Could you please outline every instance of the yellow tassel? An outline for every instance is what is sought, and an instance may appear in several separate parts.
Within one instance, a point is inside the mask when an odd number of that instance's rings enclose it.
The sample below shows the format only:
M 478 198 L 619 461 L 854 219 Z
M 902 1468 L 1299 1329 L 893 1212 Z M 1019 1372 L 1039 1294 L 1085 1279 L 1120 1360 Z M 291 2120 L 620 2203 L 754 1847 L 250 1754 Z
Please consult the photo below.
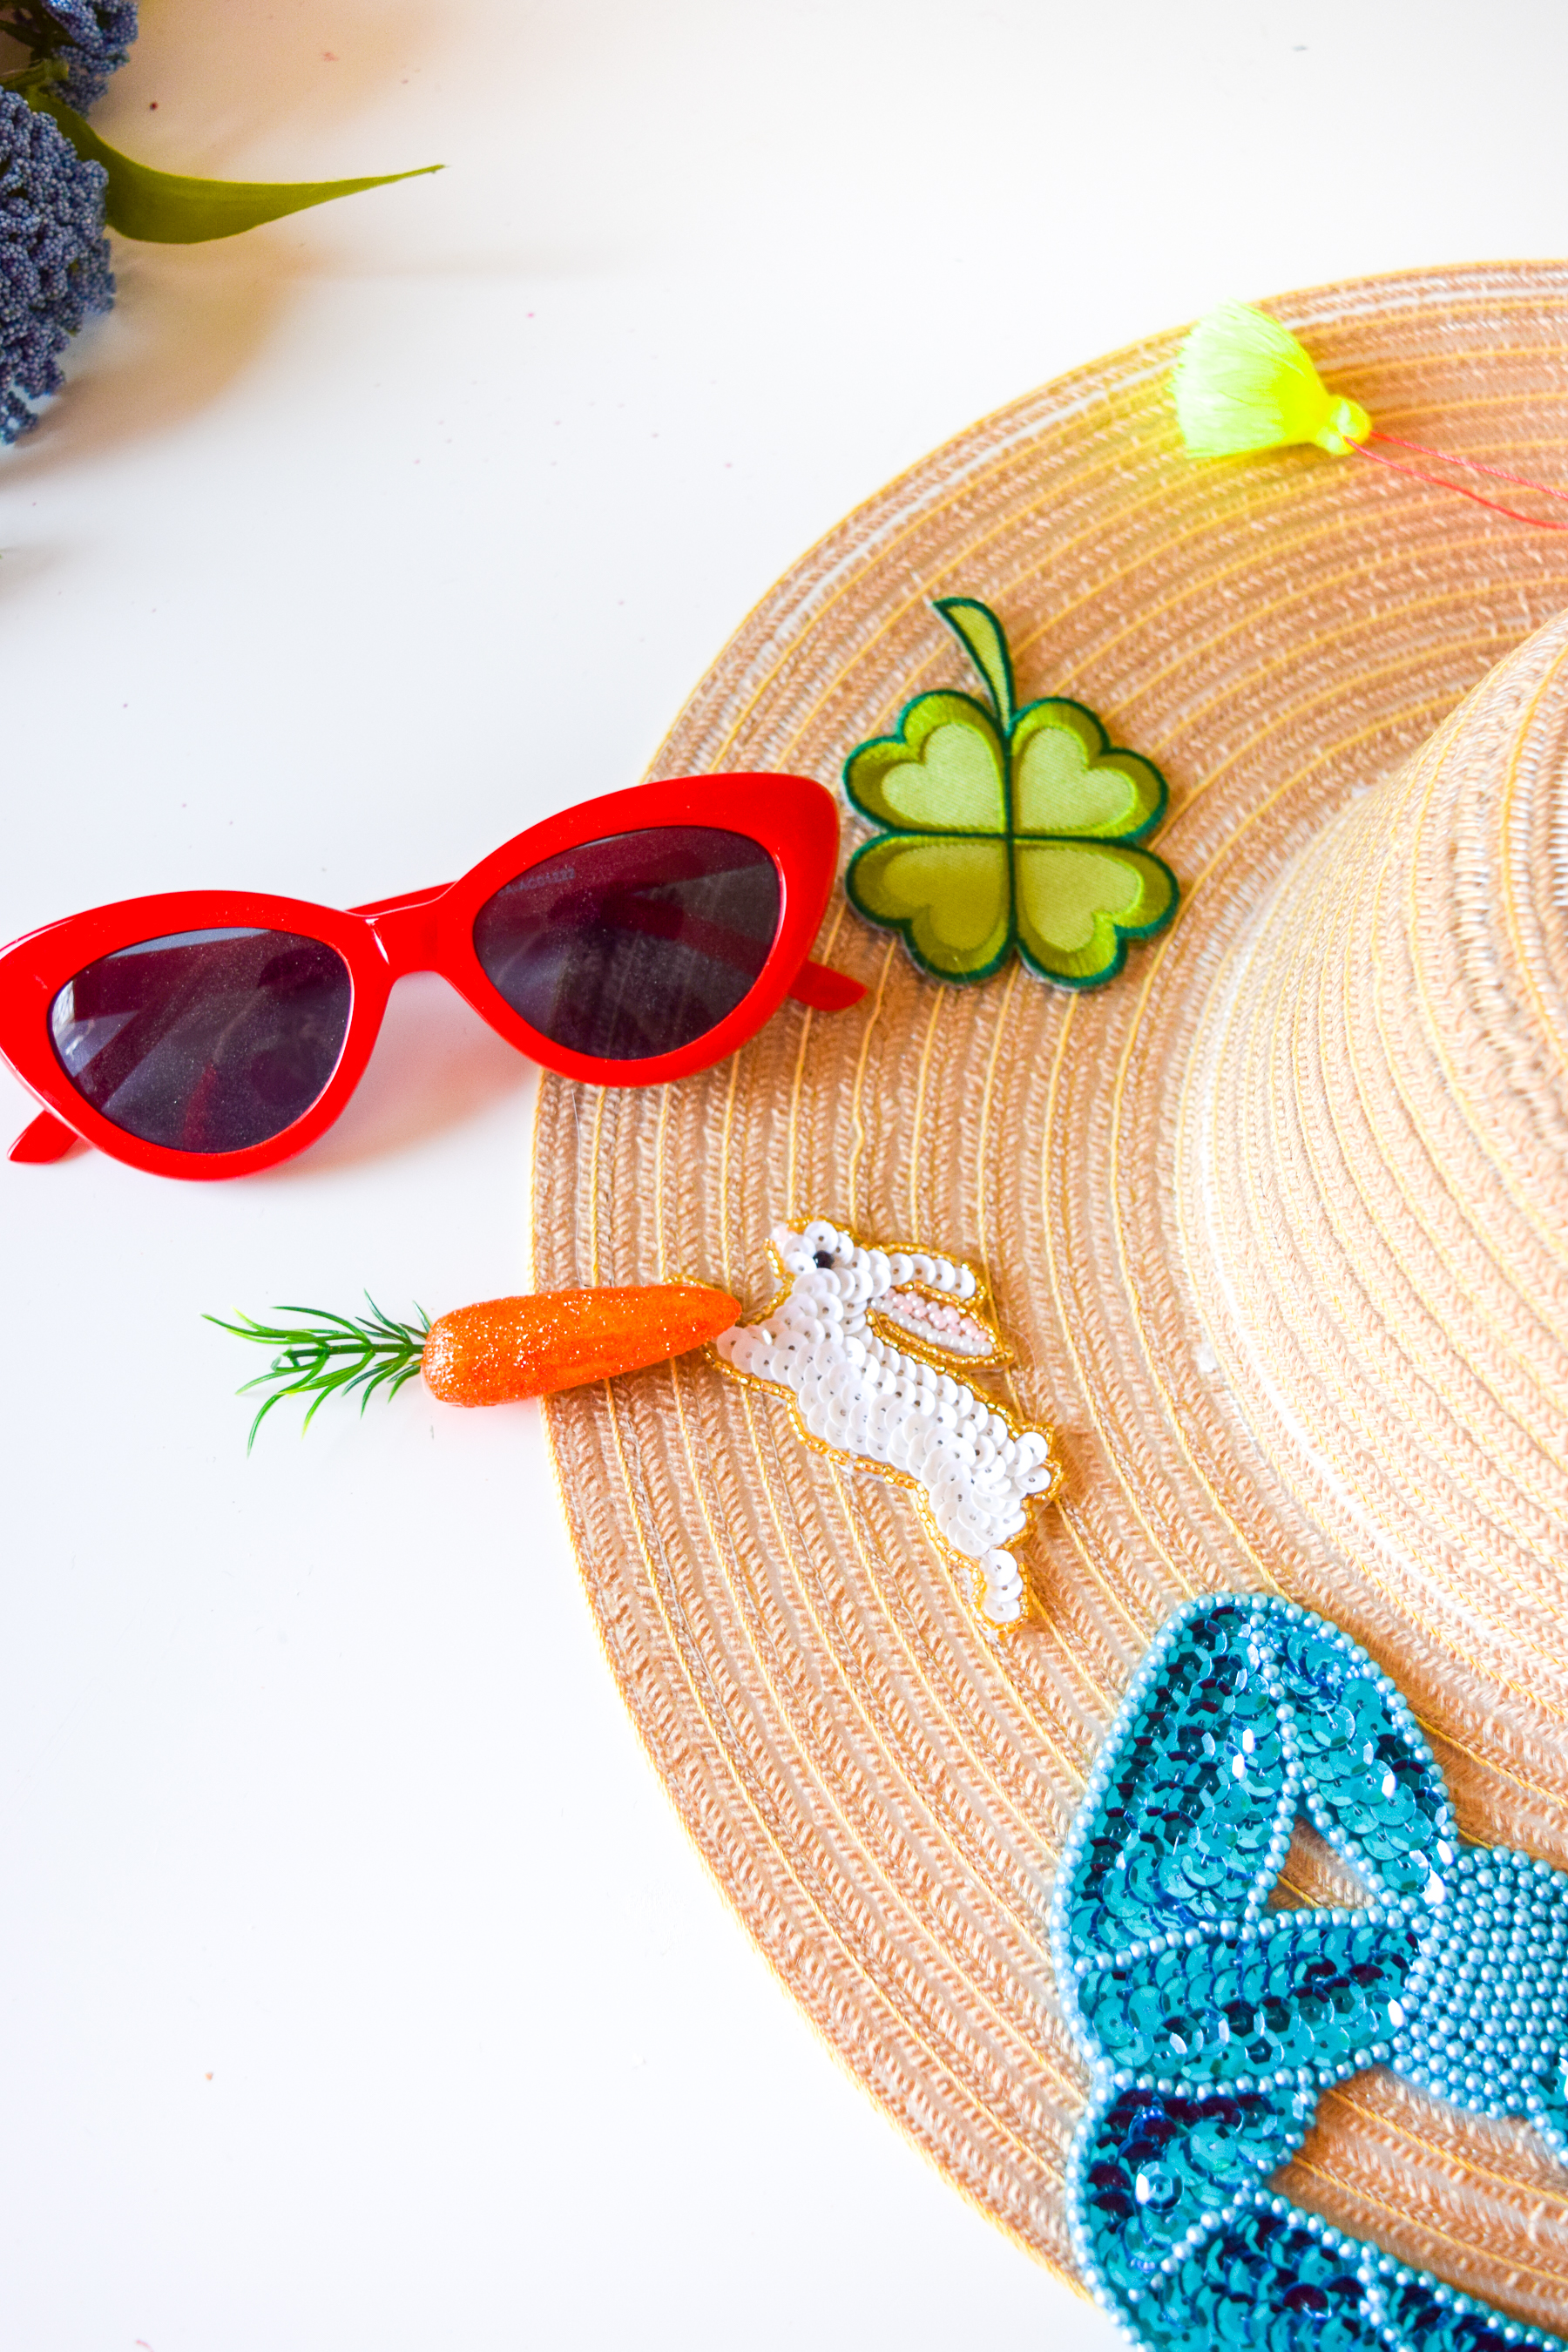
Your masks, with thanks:
M 1326 390 L 1308 352 L 1286 327 L 1250 305 L 1230 299 L 1205 315 L 1189 334 L 1173 374 L 1173 392 L 1183 435 L 1191 456 L 1207 458 L 1308 443 L 1338 456 L 1368 438 L 1372 421 L 1360 405 Z

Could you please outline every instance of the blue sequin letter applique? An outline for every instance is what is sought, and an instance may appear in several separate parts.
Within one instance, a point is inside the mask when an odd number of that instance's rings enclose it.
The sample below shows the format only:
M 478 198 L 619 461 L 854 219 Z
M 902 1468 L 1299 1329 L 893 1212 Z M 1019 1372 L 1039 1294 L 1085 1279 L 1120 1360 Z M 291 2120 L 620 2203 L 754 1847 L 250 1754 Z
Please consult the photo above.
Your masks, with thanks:
M 1142 1665 L 1092 1775 L 1063 1853 L 1051 1915 L 1054 1952 L 1065 2009 L 1094 2072 L 1091 2095 L 1068 2164 L 1068 2222 L 1084 2279 L 1144 2352 L 1255 2345 L 1264 2352 L 1501 2352 L 1514 2345 L 1563 2349 L 1556 2340 L 1393 2260 L 1271 2192 L 1268 2179 L 1303 2141 L 1322 2088 L 1376 2063 L 1474 2114 L 1526 2119 L 1568 2161 L 1568 1875 L 1520 1853 L 1459 1845 L 1445 1785 L 1407 1704 L 1363 1650 L 1325 1621 L 1283 1601 L 1246 1595 L 1195 1602 L 1167 1627 Z M 1356 1870 L 1370 1896 L 1359 1909 L 1266 1910 L 1299 1813 Z

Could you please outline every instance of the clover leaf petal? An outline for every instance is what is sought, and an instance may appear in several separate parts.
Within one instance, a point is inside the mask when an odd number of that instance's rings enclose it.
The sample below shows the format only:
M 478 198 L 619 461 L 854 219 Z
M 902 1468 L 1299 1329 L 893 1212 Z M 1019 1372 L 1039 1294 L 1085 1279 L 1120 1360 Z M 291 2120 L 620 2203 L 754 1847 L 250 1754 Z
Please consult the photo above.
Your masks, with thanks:
M 900 931 L 916 960 L 936 977 L 960 982 L 980 979 L 996 969 L 1012 948 L 1012 889 L 1006 838 L 891 833 L 865 845 L 854 856 L 845 878 L 849 901 L 868 919 Z
M 1112 747 L 1097 716 L 1081 704 L 1062 698 L 1037 701 L 1019 713 L 1011 735 L 1012 821 L 1017 834 L 1084 835 L 1116 840 L 1139 840 L 1159 822 L 1167 803 L 1167 788 L 1160 771 L 1139 754 Z
M 1001 735 L 978 700 L 962 693 L 936 692 L 920 696 L 903 711 L 897 734 L 861 745 L 846 766 L 846 791 L 854 806 L 875 823 L 901 830 L 1004 835 L 1007 830 L 1006 757 Z
M 1075 988 L 1097 985 L 1121 970 L 1127 940 L 1149 936 L 1167 920 L 1176 902 L 1177 884 L 1168 866 L 1152 854 L 1109 842 L 1018 838 L 1014 844 L 1016 920 L 1019 949 L 1026 963 L 1044 977 Z

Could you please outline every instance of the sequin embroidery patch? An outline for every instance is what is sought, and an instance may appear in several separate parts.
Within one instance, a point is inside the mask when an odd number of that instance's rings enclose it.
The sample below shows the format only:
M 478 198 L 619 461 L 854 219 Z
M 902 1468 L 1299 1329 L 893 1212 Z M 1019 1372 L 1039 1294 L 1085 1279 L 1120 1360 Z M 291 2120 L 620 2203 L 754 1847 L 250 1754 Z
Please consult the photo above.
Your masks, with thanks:
M 1025 1425 L 960 1376 L 964 1369 L 1007 1360 L 1008 1351 L 991 1317 L 984 1285 L 972 1266 L 932 1253 L 863 1246 L 853 1234 L 818 1218 L 799 1228 L 780 1223 L 771 1234 L 771 1251 L 785 1286 L 759 1321 L 731 1328 L 714 1343 L 719 1360 L 732 1373 L 790 1398 L 807 1440 L 915 1489 L 930 1531 L 944 1552 L 972 1570 L 980 1614 L 994 1628 L 1016 1624 L 1026 1612 L 1021 1571 L 1008 1545 L 1024 1533 L 1032 1504 L 1051 1497 L 1058 1479 L 1048 1433 Z
M 1568 2161 L 1568 1875 L 1518 1852 L 1459 1845 L 1445 1785 L 1406 1702 L 1363 1650 L 1327 1622 L 1276 1598 L 1241 1596 L 1195 1601 L 1167 1627 L 1141 1666 L 1090 1779 L 1063 1854 L 1052 1906 L 1052 1943 L 1065 2008 L 1094 2073 L 1090 2100 L 1068 2163 L 1068 2221 L 1084 2279 L 1143 2352 L 1245 2343 L 1285 2352 L 1494 2352 L 1513 2345 L 1563 2350 L 1557 2340 L 1398 2263 L 1269 2191 L 1268 2179 L 1306 2137 L 1320 2089 L 1376 2063 L 1473 2113 L 1526 2119 Z M 1357 1909 L 1266 1910 L 1299 1813 L 1355 1869 L 1370 1895 Z

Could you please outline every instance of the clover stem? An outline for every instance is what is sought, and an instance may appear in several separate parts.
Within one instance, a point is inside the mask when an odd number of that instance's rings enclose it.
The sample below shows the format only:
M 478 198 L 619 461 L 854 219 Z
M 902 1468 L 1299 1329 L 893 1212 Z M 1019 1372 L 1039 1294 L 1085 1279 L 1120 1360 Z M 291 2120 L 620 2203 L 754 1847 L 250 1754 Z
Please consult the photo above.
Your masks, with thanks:
M 933 608 L 957 636 L 984 680 L 1000 730 L 1005 738 L 1010 734 L 1017 709 L 1012 662 L 1005 630 L 997 616 L 979 599 L 959 597 L 935 600 Z

